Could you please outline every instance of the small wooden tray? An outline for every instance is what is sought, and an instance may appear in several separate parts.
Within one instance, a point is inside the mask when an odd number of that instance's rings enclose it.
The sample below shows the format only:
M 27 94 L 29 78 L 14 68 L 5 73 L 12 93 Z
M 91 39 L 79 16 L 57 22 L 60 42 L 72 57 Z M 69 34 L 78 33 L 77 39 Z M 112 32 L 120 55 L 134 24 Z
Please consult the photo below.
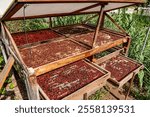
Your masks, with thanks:
M 105 85 L 107 80 L 110 76 L 110 73 L 100 68 L 95 65 L 84 60 L 81 60 L 74 63 L 67 65 L 63 67 L 49 72 L 43 75 L 37 77 L 37 81 L 39 86 L 39 91 L 42 96 L 40 97 L 44 97 L 46 99 L 50 99 L 54 100 L 61 99 L 70 100 L 75 100 L 84 99 L 84 94 L 87 94 L 87 96 L 89 95 L 100 88 Z

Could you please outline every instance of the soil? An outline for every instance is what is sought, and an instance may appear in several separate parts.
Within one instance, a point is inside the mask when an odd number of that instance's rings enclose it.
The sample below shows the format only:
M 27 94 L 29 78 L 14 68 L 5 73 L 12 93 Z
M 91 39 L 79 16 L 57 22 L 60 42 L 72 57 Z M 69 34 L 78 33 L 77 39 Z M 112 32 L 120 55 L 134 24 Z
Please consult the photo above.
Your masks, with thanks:
M 85 34 L 91 32 L 91 30 L 90 29 L 83 26 L 67 26 L 65 27 L 61 27 L 58 29 L 54 29 L 57 31 L 63 34 L 68 35 L 81 34 Z
M 61 99 L 70 94 L 85 86 L 87 84 L 97 79 L 104 75 L 103 73 L 85 62 L 86 61 L 81 60 L 60 68 L 49 72 L 43 75 L 37 77 L 37 81 L 39 85 L 45 93 L 49 98 L 49 99 L 53 100 L 57 99 Z
M 46 40 L 56 38 L 61 36 L 51 30 L 47 29 L 43 29 L 45 30 L 34 31 L 28 32 L 26 34 L 27 36 L 27 40 L 25 34 L 25 33 L 16 33 L 12 34 L 12 36 L 17 45 L 18 46 L 19 46 L 32 43 L 36 42 L 45 41 Z
M 111 77 L 114 78 L 119 82 L 124 79 L 127 75 L 139 67 L 139 65 L 128 60 L 121 56 L 116 56 L 118 57 L 114 57 L 109 60 L 106 61 L 98 65 L 100 66 L 107 70 L 111 72 Z
M 71 41 L 67 40 L 58 40 L 60 41 L 51 42 L 43 44 L 41 44 L 37 46 L 33 46 L 29 48 L 24 49 L 20 49 L 20 52 L 25 63 L 28 67 L 32 67 L 35 68 L 42 65 L 59 60 L 60 59 L 66 58 L 67 57 L 76 55 L 87 50 L 87 49 Z
M 98 46 L 103 45 L 107 43 L 107 44 L 112 42 L 121 38 L 123 38 L 123 36 L 118 35 L 106 32 L 102 30 L 98 33 L 98 36 L 97 41 L 95 46 Z M 74 38 L 75 40 L 86 44 L 90 46 L 92 46 L 93 42 L 94 34 L 94 32 L 90 33 L 74 36 Z

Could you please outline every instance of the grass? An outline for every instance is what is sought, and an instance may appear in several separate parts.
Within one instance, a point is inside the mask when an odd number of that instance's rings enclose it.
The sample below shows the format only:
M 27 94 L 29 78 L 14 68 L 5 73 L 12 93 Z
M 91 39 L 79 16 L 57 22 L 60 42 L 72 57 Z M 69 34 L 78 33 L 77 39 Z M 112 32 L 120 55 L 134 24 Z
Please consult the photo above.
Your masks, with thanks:
M 115 20 L 123 29 L 127 31 L 127 33 L 131 36 L 132 40 L 129 52 L 129 57 L 130 57 L 144 64 L 145 68 L 145 69 L 138 74 L 138 78 L 132 91 L 132 93 L 136 99 L 150 99 L 150 36 L 149 34 L 148 40 L 146 44 L 146 46 L 143 52 L 143 54 L 141 54 L 141 51 L 143 47 L 144 42 L 147 32 L 148 28 L 150 25 L 150 18 L 147 16 L 143 16 L 136 13 L 130 14 L 126 14 L 126 9 L 122 9 L 122 12 L 118 12 L 118 14 L 114 13 L 110 14 Z M 26 20 L 26 21 L 26 25 L 24 25 L 25 22 L 21 21 L 14 22 L 16 21 L 11 22 L 7 22 L 7 24 L 10 28 L 11 32 L 23 32 L 25 27 L 27 31 L 33 30 L 37 30 L 40 29 L 47 28 L 49 27 L 48 20 L 46 19 L 34 19 L 32 20 Z M 74 24 L 78 23 L 86 19 L 92 15 L 81 15 L 79 16 L 72 16 L 58 17 L 52 18 L 53 22 L 52 26 L 54 27 L 57 26 L 61 26 L 65 25 Z M 111 28 L 112 29 L 117 30 L 117 29 L 106 17 L 105 23 L 105 27 Z M 88 23 L 96 24 L 97 18 L 97 17 L 93 19 Z M 0 60 L 1 62 L 1 58 Z M 138 85 L 137 83 L 138 81 Z

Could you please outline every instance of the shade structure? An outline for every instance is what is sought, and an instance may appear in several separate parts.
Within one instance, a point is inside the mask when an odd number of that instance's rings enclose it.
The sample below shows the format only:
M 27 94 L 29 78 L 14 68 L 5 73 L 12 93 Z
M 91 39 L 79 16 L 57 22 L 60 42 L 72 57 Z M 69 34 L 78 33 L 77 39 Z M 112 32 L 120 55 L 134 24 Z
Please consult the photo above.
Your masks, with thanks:
M 0 3 L 0 15 L 2 18 L 2 20 L 21 19 L 24 17 L 24 13 L 26 18 L 37 18 L 49 16 L 58 16 L 67 15 L 80 14 L 95 13 L 99 12 L 101 6 L 104 5 L 104 11 L 108 11 L 132 5 L 145 2 L 145 0 L 1 0 Z

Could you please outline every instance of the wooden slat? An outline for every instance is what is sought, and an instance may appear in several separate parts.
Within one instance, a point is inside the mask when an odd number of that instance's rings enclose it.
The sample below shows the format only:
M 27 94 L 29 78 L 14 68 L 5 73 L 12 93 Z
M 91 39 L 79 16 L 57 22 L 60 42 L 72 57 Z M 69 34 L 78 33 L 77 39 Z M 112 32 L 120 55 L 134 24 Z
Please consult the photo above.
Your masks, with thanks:
M 11 56 L 10 56 L 7 63 L 6 64 L 4 68 L 0 74 L 0 89 L 1 89 L 10 71 L 14 63 L 14 58 Z

